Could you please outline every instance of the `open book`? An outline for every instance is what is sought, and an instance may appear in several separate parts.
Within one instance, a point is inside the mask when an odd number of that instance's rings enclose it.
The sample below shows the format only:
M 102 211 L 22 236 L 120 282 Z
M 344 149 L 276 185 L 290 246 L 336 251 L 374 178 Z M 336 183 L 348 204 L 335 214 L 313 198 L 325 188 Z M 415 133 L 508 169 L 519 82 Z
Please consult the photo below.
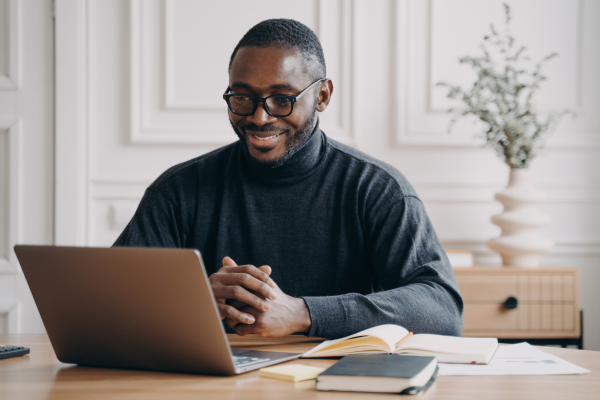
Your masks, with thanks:
M 438 362 L 449 363 L 488 364 L 499 345 L 496 338 L 474 338 L 458 337 L 428 334 L 420 334 L 414 335 L 404 328 L 397 325 L 387 324 L 377 326 L 340 339 L 325 341 L 306 353 L 301 357 L 308 358 L 340 357 L 352 354 L 378 354 L 387 353 L 428 356 L 435 356 Z

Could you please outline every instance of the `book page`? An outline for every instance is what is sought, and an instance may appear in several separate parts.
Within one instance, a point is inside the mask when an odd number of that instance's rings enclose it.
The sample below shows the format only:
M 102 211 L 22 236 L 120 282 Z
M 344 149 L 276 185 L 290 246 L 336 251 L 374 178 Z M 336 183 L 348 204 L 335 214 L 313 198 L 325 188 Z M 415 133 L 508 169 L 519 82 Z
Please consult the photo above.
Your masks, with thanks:
M 303 355 L 305 358 L 319 352 L 323 351 L 331 346 L 335 346 L 336 350 L 345 349 L 344 342 L 350 339 L 368 336 L 378 338 L 385 344 L 386 348 L 383 352 L 392 352 L 396 348 L 396 344 L 409 333 L 406 329 L 397 325 L 387 324 L 367 329 L 346 337 L 334 340 L 326 341 L 322 343 Z M 352 348 L 355 343 L 356 347 L 352 349 L 354 353 L 358 347 L 362 347 L 358 350 L 364 350 L 363 346 L 368 346 L 369 342 L 376 345 L 376 342 L 372 342 L 368 340 L 362 341 L 357 341 L 353 343 L 348 343 Z
M 403 350 L 424 350 L 439 353 L 474 355 L 485 355 L 493 348 L 497 348 L 497 339 L 493 338 L 476 338 L 458 337 L 428 334 L 418 334 L 413 336 L 395 350 L 396 354 Z

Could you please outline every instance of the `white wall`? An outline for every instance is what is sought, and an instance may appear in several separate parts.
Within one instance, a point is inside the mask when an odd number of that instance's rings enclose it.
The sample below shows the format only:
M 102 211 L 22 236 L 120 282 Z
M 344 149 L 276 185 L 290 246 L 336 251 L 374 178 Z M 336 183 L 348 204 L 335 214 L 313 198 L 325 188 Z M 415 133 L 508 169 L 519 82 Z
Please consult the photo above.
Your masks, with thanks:
M 489 218 L 502 209 L 492 196 L 507 184 L 508 168 L 474 138 L 473 127 L 463 123 L 451 134 L 445 132 L 450 118 L 443 90 L 434 87 L 438 80 L 467 83 L 470 75 L 458 66 L 457 57 L 474 52 L 490 21 L 500 24 L 504 16 L 500 0 L 331 0 L 293 1 L 271 0 L 249 1 L 135 0 L 58 0 L 57 5 L 57 165 L 56 244 L 110 246 L 128 221 L 145 189 L 164 169 L 235 140 L 221 95 L 227 84 L 227 65 L 231 51 L 244 32 L 260 20 L 276 17 L 294 18 L 312 27 L 321 39 L 335 91 L 331 107 L 322 115 L 323 129 L 328 134 L 397 167 L 415 185 L 445 246 L 475 250 L 479 263 L 500 263 L 499 257 L 486 248 L 485 242 L 500 233 Z M 600 80 L 600 26 L 600 3 L 592 0 L 512 0 L 516 39 L 529 46 L 534 59 L 556 50 L 561 56 L 547 65 L 548 84 L 539 97 L 541 110 L 554 110 L 568 107 L 578 110 L 579 119 L 562 123 L 532 168 L 536 183 L 550 195 L 543 209 L 554 217 L 547 233 L 558 241 L 555 249 L 543 258 L 545 264 L 573 266 L 581 269 L 586 348 L 600 350 L 600 294 L 600 179 L 596 176 L 600 168 Z

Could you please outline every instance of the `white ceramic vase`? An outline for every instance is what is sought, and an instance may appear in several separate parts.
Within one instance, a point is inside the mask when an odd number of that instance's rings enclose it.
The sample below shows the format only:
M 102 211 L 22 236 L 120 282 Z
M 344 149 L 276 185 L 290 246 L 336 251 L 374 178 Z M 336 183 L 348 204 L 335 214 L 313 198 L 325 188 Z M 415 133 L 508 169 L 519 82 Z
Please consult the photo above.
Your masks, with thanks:
M 551 238 L 543 236 L 539 230 L 550 223 L 550 216 L 538 210 L 538 205 L 546 200 L 546 194 L 533 186 L 530 169 L 511 169 L 507 188 L 495 195 L 496 200 L 500 201 L 504 206 L 504 211 L 492 217 L 492 222 L 502 229 L 502 236 L 488 241 L 488 246 L 502 255 L 504 266 L 510 266 L 534 268 L 539 267 L 541 253 L 547 252 L 554 246 L 554 242 Z

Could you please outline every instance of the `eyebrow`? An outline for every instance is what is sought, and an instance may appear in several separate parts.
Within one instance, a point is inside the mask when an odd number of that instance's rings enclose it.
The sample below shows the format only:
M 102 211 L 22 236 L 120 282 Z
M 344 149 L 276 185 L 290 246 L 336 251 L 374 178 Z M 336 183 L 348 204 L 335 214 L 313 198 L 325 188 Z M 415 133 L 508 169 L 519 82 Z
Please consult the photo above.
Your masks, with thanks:
M 269 88 L 275 90 L 282 90 L 299 91 L 299 89 L 292 85 L 288 84 L 274 84 L 269 87 Z M 249 84 L 242 82 L 235 82 L 230 85 L 231 90 L 232 89 L 247 89 L 252 90 L 253 88 Z

